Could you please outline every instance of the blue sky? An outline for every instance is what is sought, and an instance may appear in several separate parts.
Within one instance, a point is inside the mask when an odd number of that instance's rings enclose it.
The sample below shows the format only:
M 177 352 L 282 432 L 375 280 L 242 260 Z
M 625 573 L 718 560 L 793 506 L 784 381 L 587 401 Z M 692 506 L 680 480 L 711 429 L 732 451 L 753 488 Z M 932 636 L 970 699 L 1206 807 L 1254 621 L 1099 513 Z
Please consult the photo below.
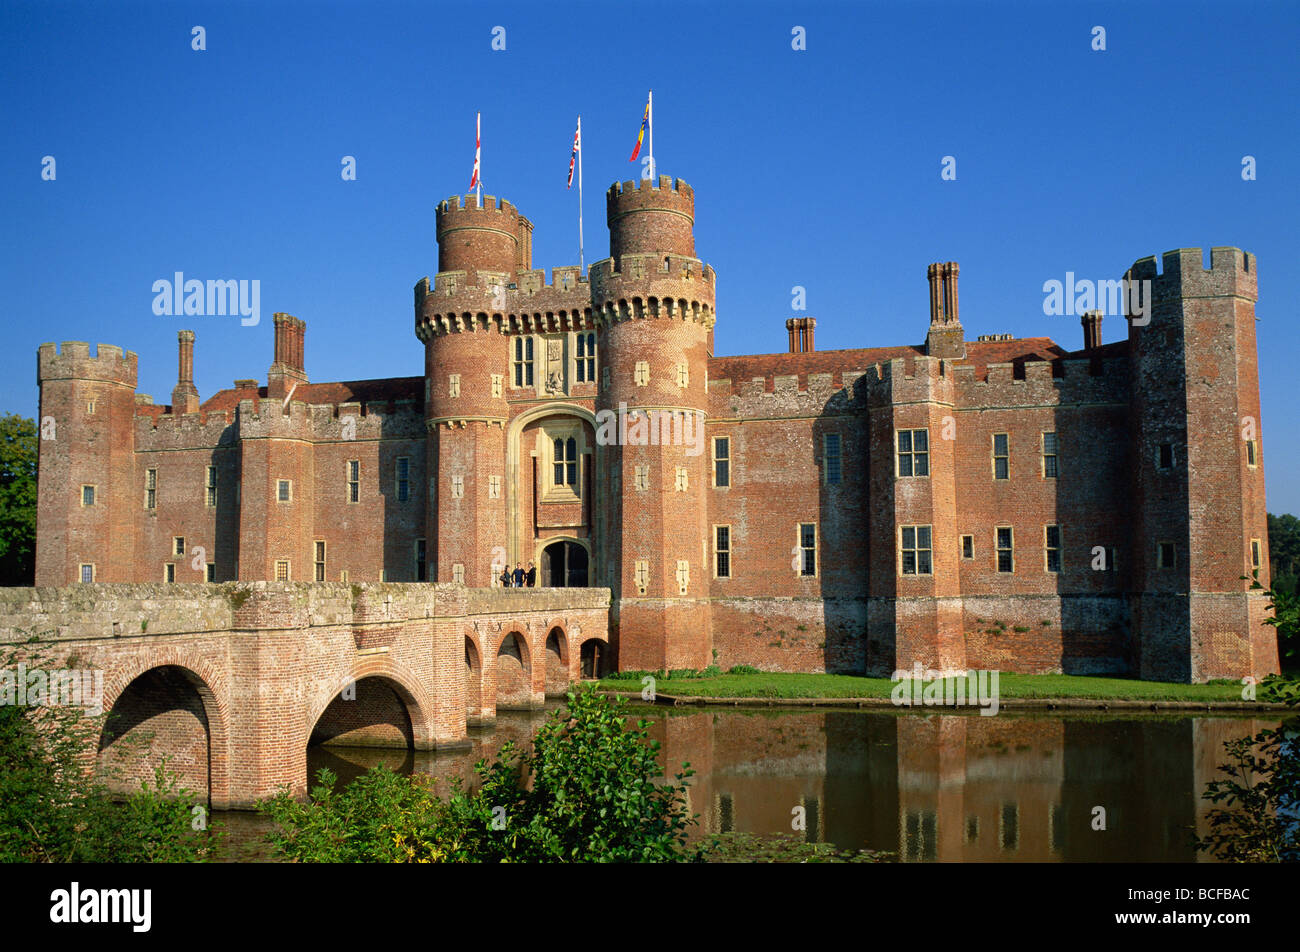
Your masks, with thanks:
M 640 171 L 628 161 L 648 88 L 654 88 L 657 170 L 687 179 L 697 190 L 697 253 L 718 270 L 717 354 L 783 352 L 793 285 L 805 286 L 819 350 L 921 342 L 929 316 L 924 267 L 936 259 L 961 262 L 960 311 L 967 335 L 1007 332 L 1081 346 L 1078 317 L 1043 315 L 1044 280 L 1118 278 L 1135 259 L 1175 248 L 1234 244 L 1257 254 L 1264 449 L 1271 512 L 1300 512 L 1293 359 L 1300 336 L 1294 301 L 1300 282 L 1300 128 L 1299 7 L 1284 3 L 651 4 L 6 3 L 0 10 L 0 110 L 7 144 L 0 156 L 0 258 L 6 298 L 6 346 L 0 354 L 0 411 L 36 415 L 35 350 L 46 339 L 113 343 L 140 354 L 140 389 L 167 403 L 176 377 L 176 329 L 196 330 L 196 381 L 203 398 L 243 376 L 264 380 L 272 349 L 271 313 L 281 309 L 307 321 L 307 370 L 314 381 L 420 374 L 423 356 L 413 332 L 412 285 L 437 270 L 433 206 L 469 183 L 476 109 L 482 111 L 485 192 L 505 196 L 533 220 L 535 265 L 577 264 L 577 194 L 564 186 L 576 113 L 583 113 L 587 263 L 607 255 L 603 189 Z M 179 270 L 192 277 L 260 279 L 262 323 L 244 328 L 237 318 L 155 316 L 152 283 Z M 957 180 L 940 180 L 942 156 L 956 157 Z M 342 156 L 356 156 L 357 181 L 341 179 Z M 1256 157 L 1258 180 L 1241 180 L 1244 155 Z M 206 28 L 206 51 L 191 50 L 192 26 Z M 791 49 L 792 27 L 805 27 L 807 50 Z M 41 161 L 54 155 L 57 179 L 42 181 Z M 1106 28 L 1106 51 L 1091 49 L 1095 25 Z M 505 26 L 505 51 L 492 50 L 493 27 Z M 1120 319 L 1104 321 L 1104 339 L 1120 337 Z

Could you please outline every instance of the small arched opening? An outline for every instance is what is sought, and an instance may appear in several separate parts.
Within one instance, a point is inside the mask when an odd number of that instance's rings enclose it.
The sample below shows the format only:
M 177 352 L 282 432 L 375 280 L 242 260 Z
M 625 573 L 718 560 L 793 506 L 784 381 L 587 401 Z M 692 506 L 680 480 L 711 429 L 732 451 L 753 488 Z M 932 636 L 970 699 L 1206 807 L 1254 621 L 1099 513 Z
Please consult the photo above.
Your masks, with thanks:
M 549 631 L 545 646 L 546 682 L 545 689 L 548 696 L 562 696 L 569 689 L 568 655 L 567 638 L 562 628 L 556 626 Z

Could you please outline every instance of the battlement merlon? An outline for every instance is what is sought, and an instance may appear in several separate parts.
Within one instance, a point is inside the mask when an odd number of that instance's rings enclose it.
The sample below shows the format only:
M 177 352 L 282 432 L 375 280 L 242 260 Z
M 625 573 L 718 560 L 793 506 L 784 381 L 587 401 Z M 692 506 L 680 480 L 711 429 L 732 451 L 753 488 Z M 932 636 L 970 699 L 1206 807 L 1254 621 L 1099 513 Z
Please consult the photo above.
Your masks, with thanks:
M 1235 296 L 1258 301 L 1256 256 L 1235 247 L 1212 247 L 1210 268 L 1205 269 L 1203 249 L 1197 248 L 1183 248 L 1165 252 L 1159 269 L 1155 256 L 1144 257 L 1135 262 L 1125 275 L 1127 281 L 1151 280 L 1153 296 L 1158 300 L 1173 297 L 1206 297 Z
M 96 345 L 96 355 L 91 357 L 89 343 L 80 341 L 65 341 L 57 346 L 51 342 L 41 344 L 38 349 L 38 384 L 52 380 L 70 379 L 93 380 L 117 383 L 135 389 L 138 381 L 138 355 L 132 351 L 124 351 L 118 346 L 100 343 Z

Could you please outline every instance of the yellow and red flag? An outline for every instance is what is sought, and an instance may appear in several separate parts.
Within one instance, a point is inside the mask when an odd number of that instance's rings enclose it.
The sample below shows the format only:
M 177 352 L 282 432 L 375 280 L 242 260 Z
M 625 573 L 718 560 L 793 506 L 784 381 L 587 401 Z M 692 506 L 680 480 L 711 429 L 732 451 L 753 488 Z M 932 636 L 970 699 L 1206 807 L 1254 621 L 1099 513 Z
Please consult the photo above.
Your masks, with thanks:
M 650 118 L 650 100 L 648 99 L 639 132 L 635 148 L 628 161 L 636 161 L 638 157 L 649 126 Z

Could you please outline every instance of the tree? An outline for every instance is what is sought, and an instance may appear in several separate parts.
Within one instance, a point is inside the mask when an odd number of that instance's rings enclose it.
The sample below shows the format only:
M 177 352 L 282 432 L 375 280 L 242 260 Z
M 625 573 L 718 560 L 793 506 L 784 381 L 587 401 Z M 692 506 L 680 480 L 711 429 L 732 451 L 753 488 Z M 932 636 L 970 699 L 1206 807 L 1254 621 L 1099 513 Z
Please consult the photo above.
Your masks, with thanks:
M 14 414 L 5 414 L 0 420 L 0 585 L 32 585 L 34 581 L 34 562 L 36 527 L 37 479 L 37 429 L 34 421 Z

